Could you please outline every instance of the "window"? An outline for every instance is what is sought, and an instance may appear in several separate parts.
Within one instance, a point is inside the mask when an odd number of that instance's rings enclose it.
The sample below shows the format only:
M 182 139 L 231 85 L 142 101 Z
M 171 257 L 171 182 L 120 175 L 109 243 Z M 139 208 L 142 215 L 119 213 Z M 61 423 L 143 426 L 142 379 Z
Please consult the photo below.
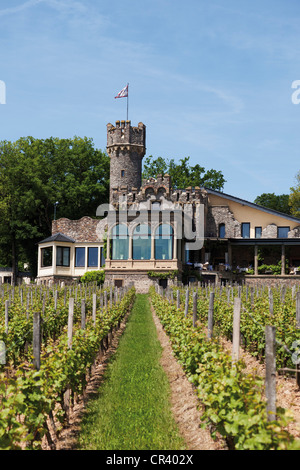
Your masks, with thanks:
M 53 248 L 51 247 L 41 248 L 41 267 L 48 267 L 52 266 L 52 256 Z
M 171 260 L 173 257 L 173 228 L 168 224 L 162 224 L 156 229 L 155 236 L 155 259 L 166 260 Z
M 278 227 L 278 231 L 277 236 L 279 238 L 288 238 L 288 232 L 290 231 L 290 227 Z
M 85 265 L 85 248 L 83 247 L 78 247 L 76 248 L 75 249 L 75 267 L 84 267 Z
M 241 234 L 243 238 L 250 238 L 250 223 L 242 223 L 241 230 Z
M 105 254 L 104 249 L 102 246 L 100 249 L 100 267 L 105 266 Z
M 59 245 L 56 249 L 56 266 L 62 266 L 66 267 L 70 266 L 70 248 L 68 247 L 59 247 Z
M 261 238 L 262 234 L 262 227 L 255 227 L 255 238 Z
M 88 250 L 88 267 L 98 267 L 98 247 L 89 247 Z
M 133 236 L 132 244 L 133 252 L 133 260 L 149 260 L 151 257 L 151 230 L 149 225 L 145 224 L 140 224 L 134 229 Z
M 113 227 L 111 234 L 112 257 L 112 260 L 120 260 L 124 259 L 124 260 L 128 259 L 129 246 L 128 227 L 124 224 L 120 224 Z
M 226 224 L 223 223 L 219 224 L 219 238 L 225 238 L 225 225 Z
M 123 178 L 125 175 L 125 170 L 121 170 L 121 177 Z

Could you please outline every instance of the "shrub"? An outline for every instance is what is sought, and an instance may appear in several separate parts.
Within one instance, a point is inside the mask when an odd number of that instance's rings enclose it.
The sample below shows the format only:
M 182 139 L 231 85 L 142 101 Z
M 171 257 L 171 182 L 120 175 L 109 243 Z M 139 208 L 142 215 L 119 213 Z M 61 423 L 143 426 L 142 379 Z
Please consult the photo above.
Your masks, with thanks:
M 102 285 L 104 282 L 105 278 L 105 274 L 104 270 L 100 270 L 96 271 L 91 271 L 87 272 L 81 277 L 80 282 L 84 284 L 95 282 L 98 284 L 96 285 Z

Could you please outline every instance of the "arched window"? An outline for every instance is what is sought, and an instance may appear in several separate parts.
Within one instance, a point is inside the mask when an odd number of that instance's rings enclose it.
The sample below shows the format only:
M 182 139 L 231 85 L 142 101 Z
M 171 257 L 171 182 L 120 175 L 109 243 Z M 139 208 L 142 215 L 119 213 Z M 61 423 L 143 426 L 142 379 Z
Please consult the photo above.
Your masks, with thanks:
M 128 258 L 128 250 L 129 244 L 128 229 L 125 224 L 120 224 L 113 227 L 111 234 L 111 238 L 112 260 L 118 260 L 122 259 L 127 260 Z
M 132 256 L 134 260 L 149 260 L 151 257 L 151 230 L 149 224 L 140 224 L 136 226 L 133 232 L 132 247 Z
M 219 238 L 225 238 L 225 223 L 220 223 L 219 226 Z
M 155 232 L 155 259 L 160 259 L 171 260 L 173 257 L 173 229 L 171 225 L 167 224 L 160 224 L 157 228 Z

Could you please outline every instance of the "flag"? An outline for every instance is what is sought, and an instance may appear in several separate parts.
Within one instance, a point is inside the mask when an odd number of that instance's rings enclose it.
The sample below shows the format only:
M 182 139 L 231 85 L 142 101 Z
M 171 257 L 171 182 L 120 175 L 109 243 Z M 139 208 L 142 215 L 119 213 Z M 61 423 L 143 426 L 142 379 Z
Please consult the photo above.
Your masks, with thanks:
M 127 83 L 126 87 L 125 87 L 117 94 L 118 95 L 114 97 L 116 98 L 119 98 L 128 97 L 128 85 Z

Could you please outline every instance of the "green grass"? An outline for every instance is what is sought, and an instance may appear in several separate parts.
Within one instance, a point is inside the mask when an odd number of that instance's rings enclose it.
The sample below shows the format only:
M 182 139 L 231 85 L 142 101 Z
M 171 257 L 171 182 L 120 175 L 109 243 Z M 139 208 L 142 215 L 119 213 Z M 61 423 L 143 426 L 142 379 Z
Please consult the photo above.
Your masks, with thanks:
M 162 349 L 158 339 L 148 300 L 147 295 L 138 294 L 125 331 L 120 341 L 117 352 L 108 367 L 104 383 L 100 388 L 98 397 L 89 403 L 88 411 L 83 421 L 79 438 L 79 449 L 98 450 L 179 450 L 185 449 L 185 444 L 177 429 L 170 407 L 170 390 L 167 378 L 160 364 Z

